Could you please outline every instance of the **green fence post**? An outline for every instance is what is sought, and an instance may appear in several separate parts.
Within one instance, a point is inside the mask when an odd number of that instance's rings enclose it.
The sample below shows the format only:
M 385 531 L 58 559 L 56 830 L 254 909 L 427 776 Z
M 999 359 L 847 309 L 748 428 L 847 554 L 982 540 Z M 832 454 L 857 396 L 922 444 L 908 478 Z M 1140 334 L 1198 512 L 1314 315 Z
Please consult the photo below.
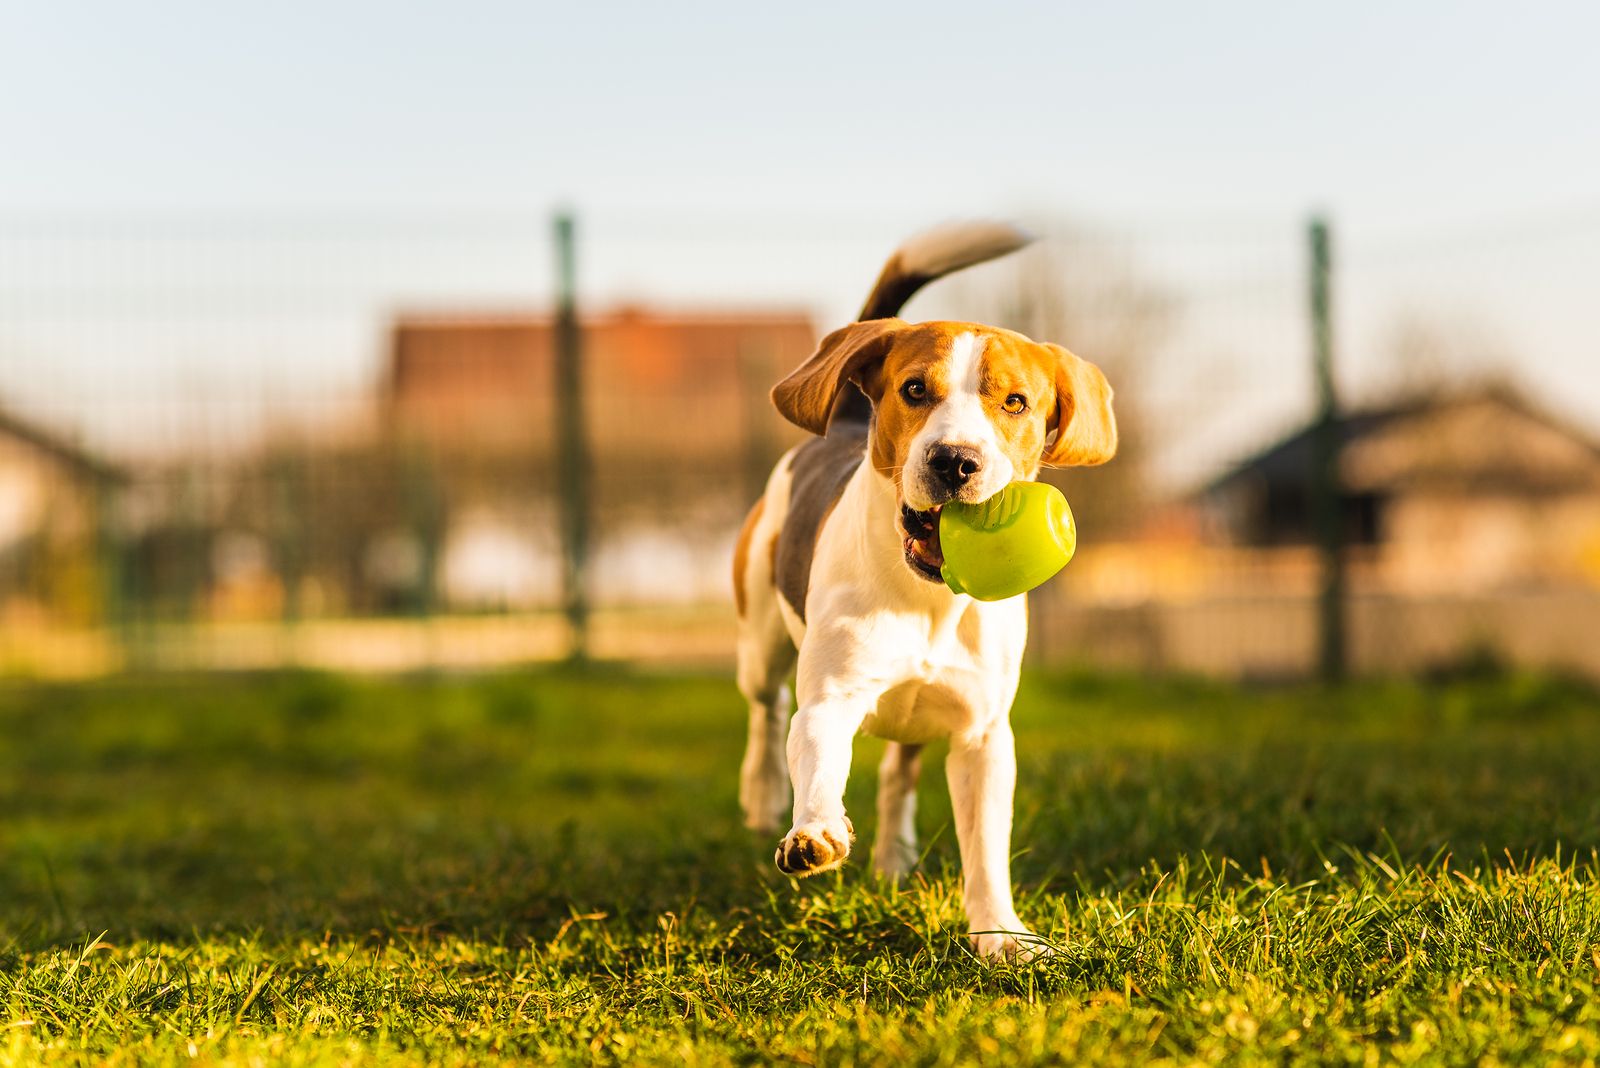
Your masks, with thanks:
M 1326 220 L 1314 216 L 1309 227 L 1310 263 L 1310 302 L 1313 366 L 1317 413 L 1311 444 L 1310 501 L 1321 564 L 1318 667 L 1319 678 L 1327 684 L 1341 682 L 1347 669 L 1343 535 L 1339 464 L 1341 433 L 1333 369 L 1333 347 L 1330 232 Z
M 557 289 L 555 349 L 555 397 L 557 485 L 563 558 L 563 602 L 570 635 L 570 659 L 579 663 L 589 656 L 588 560 L 591 512 L 588 475 L 590 468 L 585 420 L 581 360 L 582 337 L 576 307 L 575 223 L 571 215 L 563 212 L 555 217 L 555 236 L 557 259 Z

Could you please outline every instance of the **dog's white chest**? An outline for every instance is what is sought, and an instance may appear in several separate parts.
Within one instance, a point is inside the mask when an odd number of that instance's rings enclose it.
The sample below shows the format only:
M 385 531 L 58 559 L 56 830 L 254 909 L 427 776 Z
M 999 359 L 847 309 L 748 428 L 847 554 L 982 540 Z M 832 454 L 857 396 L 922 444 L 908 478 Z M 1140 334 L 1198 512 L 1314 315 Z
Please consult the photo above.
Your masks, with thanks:
M 1003 712 L 1008 703 L 1025 633 L 1025 617 L 1008 606 L 971 606 L 961 634 L 947 629 L 942 641 L 936 631 L 926 648 L 899 661 L 901 669 L 890 678 L 861 726 L 866 732 L 893 741 L 913 743 L 983 731 L 994 716 Z M 987 616 L 986 625 L 979 627 L 978 616 Z M 912 642 L 900 647 L 909 653 Z
M 891 687 L 880 697 L 874 710 L 867 715 L 862 726 L 867 733 L 888 740 L 913 744 L 970 732 L 980 727 L 991 711 L 982 679 L 972 672 L 949 668 L 931 680 L 909 680 Z

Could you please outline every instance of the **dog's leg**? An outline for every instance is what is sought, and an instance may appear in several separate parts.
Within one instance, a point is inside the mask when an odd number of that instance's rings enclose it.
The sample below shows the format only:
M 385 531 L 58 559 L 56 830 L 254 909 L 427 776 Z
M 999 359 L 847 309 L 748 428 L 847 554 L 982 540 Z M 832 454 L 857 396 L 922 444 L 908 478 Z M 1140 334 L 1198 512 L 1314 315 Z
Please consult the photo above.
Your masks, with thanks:
M 739 797 L 746 827 L 767 833 L 780 829 L 789 805 L 789 784 L 785 758 L 785 742 L 792 697 L 786 683 L 797 661 L 797 649 L 787 629 L 773 577 L 774 543 L 783 519 L 787 495 L 786 463 L 780 463 L 761 502 L 757 503 L 743 527 L 735 557 L 735 590 L 740 607 L 737 646 L 737 685 L 749 705 L 747 744 L 741 767 Z
M 879 768 L 877 807 L 878 825 L 873 853 L 874 868 L 880 874 L 894 878 L 909 874 L 918 859 L 915 822 L 916 796 L 922 746 L 889 742 Z
M 827 702 L 802 706 L 791 721 L 787 750 L 790 775 L 794 790 L 793 826 L 778 847 L 775 860 L 781 871 L 796 876 L 809 876 L 840 867 L 849 854 L 854 832 L 843 805 L 843 795 L 850 768 L 853 740 L 865 716 L 865 706 L 851 702 Z
M 978 738 L 953 738 L 946 766 L 963 868 L 963 897 L 973 946 L 982 957 L 1034 956 L 1039 948 L 1014 911 L 1009 865 L 1015 769 L 1014 739 L 1009 725 L 1002 721 Z
M 748 703 L 748 738 L 740 775 L 740 802 L 747 828 L 768 833 L 779 829 L 791 802 L 785 751 L 791 696 L 785 681 L 795 661 L 794 647 L 782 629 L 781 619 L 762 629 L 757 620 L 747 623 L 748 631 L 739 638 L 738 686 Z
M 741 767 L 740 786 L 740 801 L 746 827 L 761 832 L 772 832 L 780 826 L 790 801 L 788 775 L 784 758 L 790 699 L 787 686 L 779 686 L 767 697 L 749 698 L 749 718 L 747 744 Z

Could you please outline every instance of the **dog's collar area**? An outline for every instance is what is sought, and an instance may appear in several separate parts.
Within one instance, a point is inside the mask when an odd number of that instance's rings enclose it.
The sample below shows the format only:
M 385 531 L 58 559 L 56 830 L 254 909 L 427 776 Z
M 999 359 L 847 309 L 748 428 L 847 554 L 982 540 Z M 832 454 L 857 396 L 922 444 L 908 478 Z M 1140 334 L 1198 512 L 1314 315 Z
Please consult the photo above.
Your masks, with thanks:
M 906 562 L 916 574 L 931 581 L 943 582 L 942 569 L 944 561 L 939 536 L 939 520 L 940 506 L 918 511 L 902 504 L 900 514 L 900 522 L 904 533 L 903 548 Z

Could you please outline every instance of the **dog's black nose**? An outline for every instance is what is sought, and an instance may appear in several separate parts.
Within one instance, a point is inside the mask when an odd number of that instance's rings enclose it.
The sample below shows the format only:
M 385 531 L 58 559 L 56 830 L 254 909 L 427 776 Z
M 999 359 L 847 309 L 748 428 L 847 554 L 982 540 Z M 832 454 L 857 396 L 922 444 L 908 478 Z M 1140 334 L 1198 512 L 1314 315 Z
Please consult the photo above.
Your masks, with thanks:
M 965 446 L 936 444 L 929 447 L 926 457 L 926 464 L 940 482 L 952 491 L 960 488 L 981 469 L 981 456 L 977 449 Z

